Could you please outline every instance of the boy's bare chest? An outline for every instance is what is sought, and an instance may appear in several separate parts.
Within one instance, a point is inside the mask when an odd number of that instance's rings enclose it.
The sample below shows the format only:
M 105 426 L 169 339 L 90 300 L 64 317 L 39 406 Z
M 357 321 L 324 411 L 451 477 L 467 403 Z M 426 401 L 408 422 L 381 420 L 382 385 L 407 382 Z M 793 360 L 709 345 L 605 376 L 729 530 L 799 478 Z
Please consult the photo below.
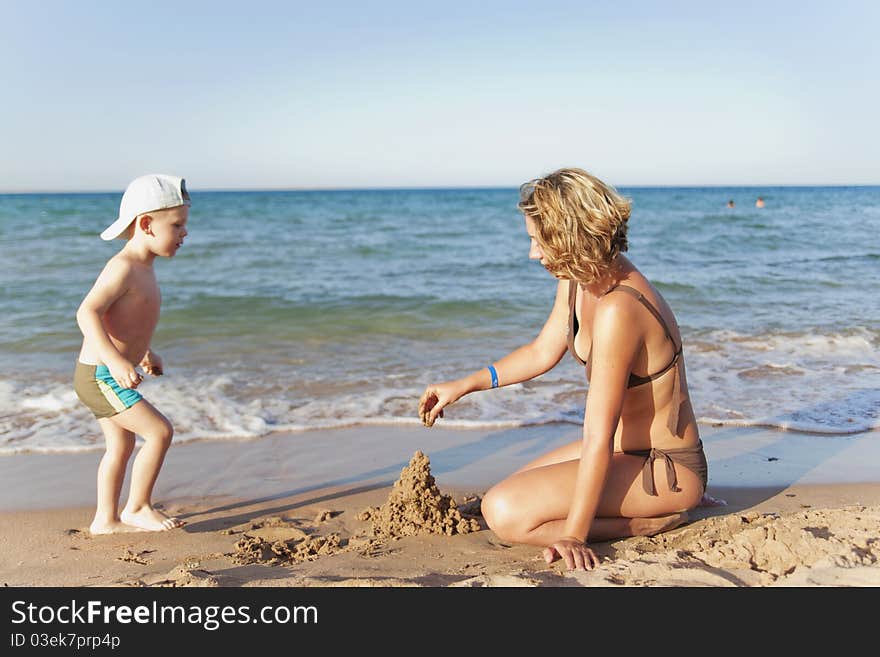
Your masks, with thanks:
M 161 294 L 155 276 L 145 273 L 134 278 L 124 295 L 113 304 L 107 313 L 115 323 L 133 327 L 137 326 L 147 329 L 152 330 L 158 322 L 161 300 Z

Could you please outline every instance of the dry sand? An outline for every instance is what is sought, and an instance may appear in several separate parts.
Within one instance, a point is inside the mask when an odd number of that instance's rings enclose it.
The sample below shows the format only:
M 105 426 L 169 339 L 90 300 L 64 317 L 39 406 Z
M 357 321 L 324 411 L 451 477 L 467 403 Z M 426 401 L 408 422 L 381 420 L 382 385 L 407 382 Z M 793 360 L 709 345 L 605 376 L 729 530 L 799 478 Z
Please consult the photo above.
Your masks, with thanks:
M 561 562 L 546 565 L 538 548 L 501 542 L 479 517 L 479 497 L 493 483 L 542 452 L 577 437 L 577 428 L 565 425 L 498 431 L 458 431 L 439 428 L 375 427 L 279 435 L 249 442 L 204 442 L 172 447 L 156 491 L 165 511 L 187 519 L 187 527 L 169 532 L 90 536 L 95 469 L 100 453 L 61 455 L 22 455 L 0 458 L 0 584 L 11 586 L 414 586 L 418 587 L 719 586 L 880 586 L 880 481 L 877 475 L 880 436 L 874 433 L 832 438 L 754 429 L 711 428 L 702 432 L 710 465 L 709 493 L 728 502 L 727 506 L 697 508 L 686 524 L 658 536 L 593 544 L 604 561 L 595 571 L 568 573 Z

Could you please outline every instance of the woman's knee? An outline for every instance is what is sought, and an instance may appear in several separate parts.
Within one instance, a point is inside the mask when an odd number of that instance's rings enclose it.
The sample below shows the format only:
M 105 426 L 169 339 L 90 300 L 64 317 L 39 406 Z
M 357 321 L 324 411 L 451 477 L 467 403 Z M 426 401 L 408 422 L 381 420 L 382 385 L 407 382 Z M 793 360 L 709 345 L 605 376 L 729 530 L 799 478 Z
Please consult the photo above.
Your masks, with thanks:
M 511 540 L 517 535 L 517 516 L 511 494 L 502 486 L 498 485 L 490 489 L 483 497 L 481 503 L 481 511 L 484 519 L 491 530 L 499 537 Z

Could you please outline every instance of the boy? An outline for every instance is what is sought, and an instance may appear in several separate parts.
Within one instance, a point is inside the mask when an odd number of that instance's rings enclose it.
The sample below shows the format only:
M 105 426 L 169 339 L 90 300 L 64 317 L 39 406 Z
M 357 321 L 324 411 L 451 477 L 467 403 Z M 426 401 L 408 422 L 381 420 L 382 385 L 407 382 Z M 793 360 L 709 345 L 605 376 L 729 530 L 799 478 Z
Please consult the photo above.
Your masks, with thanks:
M 185 239 L 190 200 L 183 178 L 161 174 L 141 176 L 131 182 L 122 197 L 118 219 L 100 234 L 103 240 L 126 239 L 126 244 L 109 260 L 77 311 L 76 319 L 84 337 L 74 376 L 74 388 L 79 398 L 95 415 L 105 437 L 106 449 L 98 468 L 96 513 L 89 529 L 93 535 L 129 531 L 163 531 L 183 526 L 185 522 L 167 516 L 152 506 L 152 491 L 174 432 L 171 423 L 135 390 L 143 379 L 136 366 L 153 376 L 163 375 L 162 360 L 151 349 L 151 339 L 159 318 L 160 294 L 153 267 L 156 256 L 173 257 Z M 119 498 L 128 460 L 135 446 L 135 433 L 145 441 L 133 463 L 129 495 L 124 509 L 119 513 Z

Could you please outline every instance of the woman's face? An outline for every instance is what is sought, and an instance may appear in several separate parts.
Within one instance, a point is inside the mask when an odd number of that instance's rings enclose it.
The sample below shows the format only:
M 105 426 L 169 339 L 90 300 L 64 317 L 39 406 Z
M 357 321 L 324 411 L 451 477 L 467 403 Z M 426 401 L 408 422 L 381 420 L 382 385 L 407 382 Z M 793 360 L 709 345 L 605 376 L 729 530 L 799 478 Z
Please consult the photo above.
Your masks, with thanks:
M 530 238 L 529 258 L 535 260 L 539 260 L 543 266 L 545 265 L 543 252 L 537 241 L 536 234 L 536 227 L 534 221 L 529 217 L 525 215 L 525 223 L 527 232 Z

